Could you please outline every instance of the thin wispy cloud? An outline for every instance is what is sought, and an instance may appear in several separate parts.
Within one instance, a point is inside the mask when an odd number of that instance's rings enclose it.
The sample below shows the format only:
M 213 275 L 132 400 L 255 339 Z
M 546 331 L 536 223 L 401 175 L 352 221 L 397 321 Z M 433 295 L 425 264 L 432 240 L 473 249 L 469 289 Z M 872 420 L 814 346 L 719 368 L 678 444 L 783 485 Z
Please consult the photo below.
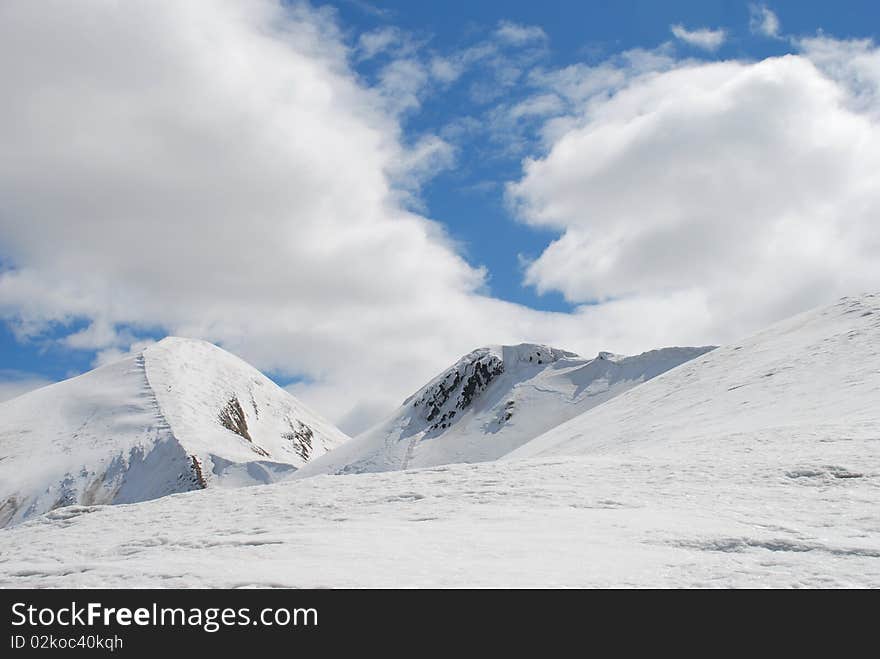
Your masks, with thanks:
M 762 35 L 768 37 L 775 38 L 779 36 L 781 25 L 777 15 L 765 5 L 761 4 L 750 4 L 749 8 L 750 14 L 750 31 L 754 34 Z
M 689 30 L 680 24 L 675 24 L 669 27 L 674 36 L 681 41 L 691 46 L 708 51 L 716 51 L 725 41 L 727 35 L 725 29 L 716 29 L 702 28 Z
M 391 26 L 387 26 L 378 29 L 363 33 L 359 36 L 356 50 L 358 58 L 362 60 L 368 60 L 394 47 L 398 46 L 402 42 L 403 38 L 399 29 Z
M 365 0 L 342 0 L 347 4 L 357 9 L 363 13 L 372 17 L 390 21 L 394 16 L 395 12 L 389 9 L 379 7 L 372 3 Z
M 494 36 L 500 41 L 504 43 L 519 46 L 530 43 L 547 41 L 547 35 L 543 29 L 538 26 L 518 24 L 510 21 L 501 21 L 494 32 Z
M 35 389 L 51 384 L 51 381 L 40 375 L 9 369 L 0 369 L 0 402 L 14 398 Z

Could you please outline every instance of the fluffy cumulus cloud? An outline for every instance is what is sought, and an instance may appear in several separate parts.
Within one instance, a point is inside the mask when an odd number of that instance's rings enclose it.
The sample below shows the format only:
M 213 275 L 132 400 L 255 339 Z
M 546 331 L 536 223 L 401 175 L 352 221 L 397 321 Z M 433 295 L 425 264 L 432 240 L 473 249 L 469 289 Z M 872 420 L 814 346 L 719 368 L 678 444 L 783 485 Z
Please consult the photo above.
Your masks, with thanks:
M 844 100 L 848 107 L 857 112 L 872 116 L 876 120 L 880 120 L 880 49 L 869 39 L 838 40 L 827 36 L 820 35 L 796 40 L 799 50 L 830 77 L 846 89 Z
M 456 255 L 439 226 L 397 204 L 393 168 L 420 156 L 401 147 L 398 127 L 385 111 L 381 95 L 359 87 L 346 65 L 346 53 L 329 17 L 303 6 L 284 8 L 274 2 L 166 2 L 140 3 L 11 2 L 0 6 L 0 75 L 6 87 L 0 113 L 0 229 L 3 261 L 9 265 L 0 278 L 0 310 L 34 332 L 54 321 L 91 318 L 92 328 L 67 340 L 72 347 L 121 350 L 116 326 L 155 327 L 224 342 L 266 368 L 306 373 L 318 382 L 350 380 L 353 389 L 363 385 L 358 369 L 377 380 L 392 379 L 411 357 L 420 376 L 435 365 L 419 351 L 431 352 L 435 326 L 452 330 L 485 276 Z M 418 150 L 435 158 L 439 148 L 429 139 Z M 329 413 L 346 406 L 344 394 Z
M 880 279 L 880 225 L 880 127 L 867 106 L 876 89 L 876 51 L 864 43 L 811 42 L 804 54 L 769 59 L 755 63 L 728 62 L 688 64 L 634 78 L 616 93 L 593 99 L 553 143 L 546 157 L 526 161 L 523 179 L 509 187 L 509 196 L 527 223 L 559 229 L 563 235 L 527 267 L 527 281 L 542 290 L 560 290 L 573 302 L 615 299 L 654 306 L 649 322 L 679 317 L 693 332 L 727 341 L 777 319 L 842 295 L 876 288 Z M 822 54 L 821 69 L 811 59 L 811 53 Z M 853 50 L 863 55 L 859 60 L 849 57 Z
M 60 341 L 70 348 L 98 351 L 98 363 L 125 353 L 143 334 L 177 333 L 217 341 L 265 369 L 304 377 L 295 390 L 324 412 L 355 430 L 400 400 L 449 361 L 479 344 L 534 336 L 548 340 L 578 335 L 569 317 L 549 326 L 542 314 L 482 296 L 486 273 L 463 260 L 437 223 L 407 209 L 406 194 L 434 166 L 447 166 L 450 156 L 441 141 L 427 134 L 408 149 L 383 90 L 363 88 L 348 66 L 351 57 L 329 14 L 304 6 L 272 2 L 35 2 L 20 0 L 0 4 L 0 71 L 5 99 L 0 108 L 0 313 L 25 338 L 74 320 L 92 323 Z
M 670 27 L 671 31 L 676 38 L 694 47 L 709 51 L 715 51 L 723 44 L 726 39 L 726 32 L 722 29 L 712 29 L 704 28 L 689 30 L 680 24 L 675 24 Z

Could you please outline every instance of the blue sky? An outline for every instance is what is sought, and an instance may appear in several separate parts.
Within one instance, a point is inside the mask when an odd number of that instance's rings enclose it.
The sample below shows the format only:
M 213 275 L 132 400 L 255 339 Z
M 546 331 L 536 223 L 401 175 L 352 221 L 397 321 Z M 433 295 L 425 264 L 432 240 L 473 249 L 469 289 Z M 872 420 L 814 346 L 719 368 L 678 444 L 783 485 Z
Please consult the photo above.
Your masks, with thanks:
M 842 170 L 863 171 L 880 109 L 877 2 L 709 1 L 528 2 L 339 0 L 328 4 L 255 0 L 238 3 L 133 3 L 123 9 L 89 4 L 70 14 L 40 12 L 40 3 L 13 2 L 0 60 L 29 62 L 5 74 L 16 86 L 0 126 L 8 157 L 0 176 L 0 384 L 37 383 L 70 377 L 171 332 L 201 337 L 234 350 L 335 418 L 358 406 L 365 383 L 385 382 L 389 392 L 353 415 L 363 421 L 476 343 L 537 340 L 588 353 L 600 349 L 631 352 L 673 343 L 720 343 L 856 287 L 880 285 L 860 249 L 877 239 L 862 186 L 823 184 Z M 815 207 L 856 208 L 857 222 L 831 224 Z M 757 218 L 751 241 L 731 239 L 744 213 Z M 803 119 L 806 147 L 786 130 Z M 831 235 L 842 241 L 823 255 L 814 248 Z M 576 91 L 601 75 L 611 77 L 590 92 Z M 813 127 L 834 126 L 827 140 Z M 853 265 L 845 277 L 834 261 Z M 699 107 L 692 124 L 680 118 Z M 796 63 L 774 59 L 793 52 Z

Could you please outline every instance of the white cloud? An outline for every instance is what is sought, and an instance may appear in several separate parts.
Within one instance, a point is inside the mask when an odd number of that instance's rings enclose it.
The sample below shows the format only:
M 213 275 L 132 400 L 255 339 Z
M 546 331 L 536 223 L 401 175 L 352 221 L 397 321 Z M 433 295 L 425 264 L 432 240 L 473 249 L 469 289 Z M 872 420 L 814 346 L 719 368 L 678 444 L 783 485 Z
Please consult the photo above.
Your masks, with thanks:
M 428 41 L 420 41 L 413 36 L 395 29 L 385 28 L 380 33 L 392 32 L 395 36 L 394 56 L 379 74 L 379 85 L 391 111 L 398 114 L 420 108 L 425 100 L 447 89 L 470 73 L 470 99 L 477 104 L 486 105 L 497 100 L 521 83 L 526 71 L 547 55 L 546 36 L 540 28 L 515 24 L 502 21 L 497 29 L 484 38 L 445 53 L 428 47 Z
M 709 51 L 715 51 L 726 41 L 726 32 L 722 29 L 714 29 L 702 28 L 693 30 L 689 30 L 680 24 L 670 25 L 670 30 L 676 38 L 694 47 Z
M 494 33 L 494 37 L 502 43 L 517 46 L 534 43 L 546 42 L 547 36 L 542 27 L 530 25 L 524 25 L 508 21 L 500 21 Z
M 33 2 L 0 3 L 0 72 L 4 99 L 0 111 L 0 260 L 13 266 L 0 274 L 0 312 L 22 336 L 41 332 L 54 323 L 86 318 L 92 325 L 62 340 L 67 346 L 98 351 L 96 364 L 121 355 L 136 344 L 140 328 L 218 341 L 262 369 L 307 377 L 295 390 L 332 418 L 346 418 L 348 431 L 370 421 L 377 410 L 387 410 L 458 356 L 481 344 L 534 339 L 593 351 L 608 333 L 594 331 L 575 316 L 550 315 L 484 297 L 485 272 L 463 260 L 439 224 L 407 209 L 405 192 L 450 161 L 450 146 L 430 136 L 404 147 L 400 125 L 383 94 L 391 88 L 409 88 L 418 103 L 418 85 L 410 87 L 401 62 L 378 89 L 365 89 L 347 66 L 351 55 L 327 12 L 269 1 L 233 2 Z
M 391 26 L 386 26 L 372 31 L 366 32 L 361 34 L 358 39 L 357 52 L 359 59 L 366 60 L 372 59 L 378 55 L 387 51 L 404 43 L 404 39 L 399 29 Z
M 423 204 L 419 196 L 419 192 L 422 185 L 438 173 L 450 169 L 455 164 L 456 150 L 452 144 L 434 135 L 429 135 L 422 138 L 412 145 L 393 163 L 389 167 L 388 171 L 398 182 L 399 191 L 396 196 L 401 205 L 409 208 L 422 210 Z
M 344 2 L 353 6 L 365 14 L 378 19 L 387 20 L 394 16 L 394 12 L 390 9 L 378 7 L 372 3 L 365 0 L 341 0 Z
M 362 394 L 396 402 L 446 360 L 470 348 L 485 332 L 481 320 L 467 327 L 485 273 L 468 265 L 455 251 L 440 226 L 401 207 L 399 190 L 449 161 L 443 142 L 427 137 L 410 150 L 401 146 L 399 127 L 379 93 L 360 87 L 347 67 L 343 42 L 326 15 L 303 6 L 283 8 L 276 2 L 215 2 L 49 3 L 21 1 L 0 6 L 0 72 L 5 100 L 0 109 L 0 258 L 14 266 L 0 276 L 0 313 L 20 320 L 24 332 L 37 332 L 51 322 L 83 317 L 95 323 L 66 342 L 80 348 L 123 351 L 128 348 L 117 326 L 154 327 L 222 342 L 264 368 L 308 375 L 333 396 L 322 402 L 329 415 L 340 415 Z
M 51 381 L 39 375 L 15 370 L 5 369 L 0 369 L 0 402 L 6 401 L 38 388 L 51 384 Z
M 612 94 L 626 86 L 633 78 L 649 73 L 664 71 L 678 66 L 682 63 L 673 57 L 671 48 L 663 46 L 655 50 L 636 49 L 625 51 L 594 65 L 579 63 L 552 70 L 536 69 L 531 72 L 528 82 L 542 94 L 551 91 L 566 100 L 571 111 L 581 109 L 595 100 Z
M 875 119 L 880 120 L 880 51 L 870 39 L 838 40 L 820 34 L 815 37 L 800 39 L 796 43 L 802 53 L 847 90 L 844 99 L 848 106 L 855 111 L 872 115 Z
M 510 110 L 510 116 L 515 119 L 527 117 L 543 117 L 552 116 L 558 114 L 563 107 L 563 103 L 557 95 L 552 93 L 545 93 L 532 96 L 514 105 Z
M 430 70 L 416 57 L 402 57 L 390 61 L 381 71 L 379 77 L 379 87 L 385 100 L 385 107 L 393 114 L 399 114 L 420 108 L 422 96 L 427 92 L 430 79 Z
M 463 71 L 462 63 L 451 58 L 435 56 L 431 60 L 429 65 L 432 76 L 442 83 L 447 84 L 455 82 L 461 75 Z
M 670 69 L 680 64 L 672 57 L 673 50 L 668 43 L 654 50 L 636 49 L 625 51 L 595 65 L 573 64 L 559 69 L 531 68 L 518 89 L 523 94 L 497 104 L 488 111 L 486 120 L 479 125 L 489 133 L 497 148 L 511 155 L 534 152 L 549 148 L 556 139 L 577 123 L 577 115 L 587 105 L 617 92 L 635 77 Z
M 522 179 L 508 188 L 525 221 L 562 230 L 562 236 L 528 266 L 526 280 L 543 291 L 558 290 L 573 302 L 614 299 L 654 308 L 643 316 L 650 324 L 692 314 L 688 331 L 717 340 L 732 340 L 779 318 L 843 295 L 880 287 L 880 229 L 876 220 L 880 207 L 880 127 L 872 115 L 852 109 L 853 96 L 842 81 L 828 78 L 805 56 L 789 56 L 753 63 L 686 64 L 670 71 L 637 77 L 612 96 L 598 96 L 558 135 L 546 157 L 526 161 Z
M 781 25 L 777 15 L 765 5 L 761 4 L 749 4 L 750 18 L 750 31 L 754 34 L 759 34 L 768 37 L 774 38 L 778 37 Z

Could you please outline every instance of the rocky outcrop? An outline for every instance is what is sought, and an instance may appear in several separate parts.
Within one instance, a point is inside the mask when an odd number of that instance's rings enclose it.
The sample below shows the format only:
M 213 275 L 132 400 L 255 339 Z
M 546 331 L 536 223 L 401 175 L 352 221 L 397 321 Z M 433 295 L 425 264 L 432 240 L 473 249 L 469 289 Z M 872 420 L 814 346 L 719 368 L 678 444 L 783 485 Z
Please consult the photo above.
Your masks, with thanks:
M 497 376 L 504 372 L 504 363 L 499 356 L 483 348 L 471 353 L 443 374 L 418 395 L 411 406 L 421 411 L 420 417 L 430 423 L 430 430 L 445 429 L 454 422 L 456 415 L 466 410 Z

